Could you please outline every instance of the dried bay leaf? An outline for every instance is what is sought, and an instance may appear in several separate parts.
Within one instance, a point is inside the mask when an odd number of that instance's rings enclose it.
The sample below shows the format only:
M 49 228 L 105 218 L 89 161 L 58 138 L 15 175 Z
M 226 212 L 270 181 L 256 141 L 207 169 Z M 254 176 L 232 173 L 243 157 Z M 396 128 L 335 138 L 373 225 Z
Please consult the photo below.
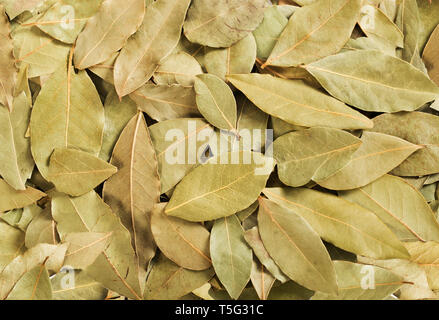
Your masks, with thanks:
M 85 270 L 89 276 L 100 283 L 107 288 L 131 299 L 141 300 L 143 296 L 143 289 L 145 278 L 145 271 L 140 269 L 138 265 L 134 250 L 131 245 L 131 237 L 129 232 L 122 224 L 119 219 L 94 191 L 92 191 L 84 195 L 74 198 L 58 193 L 53 195 L 52 206 L 52 211 L 53 217 L 57 223 L 57 229 L 62 240 L 70 233 L 84 232 L 107 233 L 113 232 L 108 246 L 101 255 L 99 255 L 92 265 L 88 266 Z
M 76 44 L 74 59 L 75 68 L 84 69 L 102 62 L 110 58 L 113 53 L 121 49 L 125 44 L 130 36 L 136 32 L 143 20 L 145 12 L 145 4 L 144 0 L 130 0 L 122 2 L 115 0 L 104 0 L 97 13 L 87 21 L 85 28 L 79 35 Z
M 376 38 L 362 37 L 354 39 L 351 38 L 346 44 L 342 50 L 376 50 L 388 55 L 396 56 L 395 47 L 387 43 Z
M 2 38 L 2 42 L 0 46 L 0 67 L 1 71 L 0 76 L 0 85 L 2 89 L 0 92 L 0 104 L 6 107 L 11 111 L 13 107 L 13 99 L 14 87 L 16 80 L 18 72 L 15 65 L 13 51 L 13 43 L 10 34 L 10 27 L 8 19 L 5 13 L 5 9 L 0 3 L 0 37 Z
M 196 59 L 191 55 L 185 52 L 178 52 L 173 54 L 172 54 L 165 59 L 160 64 L 153 76 L 154 81 L 158 84 L 165 85 L 179 84 L 185 86 L 194 86 L 195 76 L 203 73 L 202 69 L 200 65 Z
M 436 185 L 435 183 L 433 184 L 431 184 L 423 186 L 419 191 L 420 191 L 424 198 L 427 202 L 435 201 L 435 197 Z
M 287 24 L 269 57 L 262 68 L 269 65 L 282 66 L 295 66 L 312 62 L 320 59 L 326 56 L 337 53 L 349 39 L 360 14 L 361 0 L 337 0 L 331 1 L 319 0 L 307 6 L 297 9 Z
M 166 300 L 177 299 L 187 294 L 200 287 L 211 279 L 214 274 L 213 268 L 201 271 L 188 270 L 177 265 L 163 255 L 160 255 L 157 262 L 153 267 L 147 280 L 144 294 L 146 300 Z
M 278 39 L 285 27 L 288 23 L 288 20 L 285 16 L 281 11 L 280 6 L 272 6 L 264 9 L 264 18 L 260 25 L 253 32 L 257 47 L 257 58 L 262 60 L 266 60 L 269 56 L 273 49 Z
M 32 112 L 30 124 L 31 130 L 31 144 L 32 154 L 39 170 L 43 177 L 47 179 L 49 171 L 49 158 L 55 148 L 72 148 L 81 150 L 97 156 L 101 148 L 104 125 L 104 110 L 97 91 L 85 71 L 81 71 L 76 74 L 73 70 L 69 60 L 69 65 L 62 66 L 45 84 L 37 98 Z
M 398 14 L 397 12 L 396 22 L 398 26 L 404 34 L 404 45 L 402 51 L 402 59 L 408 62 L 420 70 L 425 72 L 425 67 L 421 59 L 420 51 L 419 47 L 420 31 L 421 22 L 418 7 L 416 0 L 401 0 L 399 5 Z
M 207 163 L 197 167 L 186 175 L 176 188 L 165 210 L 166 214 L 191 221 L 207 221 L 229 216 L 250 206 L 257 198 L 265 185 L 269 175 L 273 169 L 273 160 L 258 153 L 245 151 L 241 152 L 236 152 L 226 153 L 225 156 L 240 160 L 237 164 L 232 165 L 216 163 L 221 156 L 211 159 Z M 234 202 L 226 200 L 233 195 Z M 247 164 L 245 159 L 250 160 Z
M 314 190 L 303 188 L 267 188 L 262 192 L 271 200 L 294 211 L 306 220 L 317 233 L 325 240 L 344 250 L 366 256 L 370 256 L 384 259 L 395 258 L 405 258 L 409 256 L 403 245 L 384 223 L 380 220 L 370 211 L 360 206 L 333 195 Z
M 274 117 L 270 117 L 271 122 L 271 126 L 273 129 L 273 135 L 275 139 L 279 138 L 281 136 L 286 134 L 290 132 L 306 129 L 306 127 L 297 126 L 284 121 L 278 118 Z
M 179 119 L 163 121 L 156 123 L 149 128 L 152 142 L 153 142 L 157 157 L 161 187 L 161 193 L 165 193 L 169 191 L 197 164 L 203 163 L 200 160 L 201 152 L 204 153 L 214 132 L 212 127 L 202 119 L 193 118 L 195 119 Z M 182 133 L 183 135 L 168 136 L 172 129 L 177 129 L 178 133 Z M 202 137 L 197 136 L 202 133 L 206 134 Z
M 376 38 L 380 41 L 388 42 L 390 44 L 394 47 L 398 47 L 402 48 L 404 44 L 404 36 L 401 30 L 378 8 L 371 5 L 364 5 L 361 10 L 359 21 L 359 25 L 363 32 L 370 38 Z
M 404 241 L 419 240 L 423 241 L 432 240 L 439 241 L 439 225 L 431 209 L 421 194 L 411 185 L 400 178 L 389 175 L 386 175 L 366 186 L 350 191 L 342 192 L 341 196 L 349 201 L 355 202 L 373 212 L 394 231 L 399 238 Z
M 103 62 L 90 67 L 90 68 L 87 69 L 92 72 L 108 83 L 114 84 L 114 68 L 115 62 L 119 54 L 119 52 L 114 52 L 108 59 Z
M 431 35 L 425 47 L 423 54 L 423 59 L 426 65 L 430 78 L 439 86 L 439 61 L 438 57 L 439 53 L 439 26 L 435 28 L 435 29 Z
M 48 174 L 48 178 L 55 186 L 58 191 L 74 196 L 79 196 L 92 190 L 101 183 L 117 172 L 117 168 L 101 159 L 86 152 L 74 149 L 60 148 L 56 148 L 50 158 L 50 162 Z
M 352 156 L 350 162 L 334 174 L 325 179 L 318 181 L 318 184 L 328 189 L 335 190 L 346 190 L 358 188 L 366 185 L 394 169 L 414 152 L 422 148 L 422 147 L 408 142 L 402 139 L 392 136 L 380 133 L 370 132 L 364 132 L 361 138 L 362 142 L 361 146 Z M 379 167 L 375 166 L 377 162 L 381 163 Z
M 400 289 L 399 299 L 404 300 L 431 299 L 436 299 L 437 297 L 434 292 L 430 289 L 425 271 L 418 265 L 414 262 L 407 260 L 394 259 L 386 260 L 375 260 L 363 257 L 358 257 L 358 262 L 364 264 L 376 266 L 386 269 L 403 278 L 404 284 Z
M 233 299 L 238 299 L 250 279 L 252 265 L 253 261 L 252 255 L 252 251 L 248 246 L 244 239 L 244 231 L 238 218 L 234 215 L 216 220 L 211 232 L 210 249 L 212 260 L 212 264 L 219 279 Z
M 394 57 L 383 54 L 377 51 L 369 50 L 357 50 L 359 51 L 346 52 L 331 56 L 310 64 L 305 67 L 332 96 L 348 104 L 367 111 L 387 112 L 408 111 L 416 110 L 426 103 L 435 100 L 439 94 L 439 89 L 425 74 L 406 62 Z
M 296 0 L 298 1 L 294 0 L 294 1 L 293 0 L 289 1 L 291 0 L 286 0 L 286 2 L 292 2 L 292 1 L 298 4 L 298 5 L 302 6 L 306 6 L 314 3 L 318 1 L 319 0 Z
M 18 67 L 23 63 L 29 64 L 29 78 L 52 74 L 54 72 L 65 62 L 71 46 L 62 43 L 54 39 L 47 35 L 35 26 L 31 27 L 24 27 L 20 26 L 15 29 L 12 35 L 14 42 L 14 54 Z
M 307 85 L 303 81 L 297 80 L 288 80 L 276 78 L 269 75 L 253 74 L 247 75 L 233 75 L 226 77 L 233 85 L 241 91 L 259 108 L 263 111 L 273 116 L 281 119 L 291 124 L 302 126 L 324 126 L 342 129 L 348 129 L 371 128 L 373 125 L 369 119 L 337 100 Z
M 420 112 L 402 112 L 393 114 L 384 114 L 374 118 L 374 126 L 373 131 L 395 136 L 403 139 L 414 144 L 424 147 L 418 150 L 409 157 L 391 172 L 400 176 L 418 176 L 432 174 L 439 172 L 439 167 L 438 163 L 439 157 L 439 117 L 431 114 Z
M 7 298 L 13 289 L 16 283 L 24 276 L 33 269 L 39 266 L 44 265 L 48 270 L 57 272 L 61 269 L 64 259 L 65 253 L 67 249 L 67 244 L 60 245 L 40 244 L 26 251 L 21 255 L 18 256 L 7 265 L 0 274 L 0 299 L 3 300 Z
M 12 226 L 17 228 L 25 232 L 28 226 L 34 218 L 38 216 L 43 209 L 36 204 L 33 204 L 21 209 L 15 209 L 0 215 L 0 218 L 7 222 Z
M 18 227 L 17 225 L 23 213 L 23 208 L 19 208 L 21 209 L 14 209 L 6 212 L 0 215 L 0 219 L 1 219 L 11 226 L 16 228 Z
M 25 234 L 20 230 L 11 226 L 4 222 L 0 220 L 0 233 L 2 236 L 2 250 L 0 254 L 0 272 L 14 259 L 21 254 L 24 249 L 24 240 Z
M 10 293 L 7 298 L 7 300 L 52 300 L 52 288 L 48 272 L 44 264 L 44 263 L 33 268 L 27 272 L 19 279 Z
M 330 295 L 318 292 L 310 299 L 315 300 L 382 300 L 396 291 L 403 285 L 403 281 L 401 277 L 383 268 L 372 266 L 367 267 L 361 264 L 354 263 L 343 261 L 334 261 L 334 264 L 337 275 L 337 279 L 339 286 L 339 294 L 335 295 Z M 368 274 L 373 274 L 373 283 L 368 283 L 366 278 Z
M 334 268 L 328 253 L 318 235 L 307 222 L 293 211 L 281 206 L 276 203 L 266 199 L 260 198 L 259 203 L 258 224 L 261 237 L 265 247 L 273 259 L 284 273 L 291 279 L 312 290 L 318 290 L 324 292 L 333 293 L 337 293 L 337 286 Z
M 227 48 L 221 49 L 207 48 L 206 52 L 204 56 L 205 62 L 205 67 L 208 72 L 209 73 L 217 76 L 223 80 L 226 80 L 226 76 L 233 74 L 243 74 L 250 73 L 252 70 L 256 60 L 256 42 L 254 37 L 251 33 L 244 38 L 231 46 Z
M 92 264 L 101 253 L 105 250 L 109 243 L 112 233 L 78 232 L 80 233 L 68 233 L 64 238 L 64 242 L 68 243 L 69 247 L 66 253 L 65 260 L 65 265 L 68 265 L 76 269 L 83 269 Z
M 160 182 L 156 155 L 143 114 L 139 113 L 132 118 L 123 131 L 114 149 L 111 162 L 118 169 L 117 173 L 104 183 L 103 199 L 121 220 L 123 225 L 130 231 L 132 238 L 132 245 L 136 254 L 140 268 L 145 268 L 155 253 L 155 246 L 150 229 L 150 215 L 155 204 L 159 203 L 160 191 Z
M 0 45 L 0 151 L 0 299 L 140 300 L 147 299 L 204 300 L 236 300 L 383 299 L 387 300 L 438 299 L 437 262 L 439 189 L 435 135 L 439 87 L 435 84 L 437 0 L 254 0 L 128 0 L 0 0 L 0 33 L 6 33 Z M 12 109 L 3 102 L 2 83 L 8 86 Z M 15 65 L 12 78 L 3 62 Z M 420 54 L 429 37 L 423 61 Z M 1 59 L 6 46 L 8 59 Z
M 269 254 L 265 248 L 259 233 L 259 230 L 257 226 L 253 227 L 253 228 L 246 230 L 244 234 L 244 238 L 253 251 L 258 260 L 270 274 L 274 276 L 275 278 L 283 283 L 287 282 L 289 279 L 280 269 L 276 264 Z
M 277 161 L 279 178 L 284 184 L 296 187 L 304 185 L 311 180 L 318 181 L 326 178 L 346 165 L 350 160 L 353 154 L 361 145 L 361 140 L 354 136 L 344 131 L 337 129 L 318 127 L 307 129 L 289 133 L 278 138 L 274 143 L 274 157 Z
M 251 272 L 251 278 L 250 278 L 254 288 L 256 291 L 260 300 L 266 300 L 273 285 L 276 279 L 268 272 L 266 270 L 262 264 L 257 261 L 253 260 Z
M 429 286 L 432 290 L 439 290 L 439 280 L 438 275 L 439 269 L 439 265 L 437 262 L 439 258 L 439 244 L 434 241 L 422 242 L 418 241 L 416 242 L 408 242 L 405 244 L 411 256 L 411 261 L 417 263 L 421 268 L 425 270 Z
M 247 208 L 236 213 L 236 216 L 243 222 L 250 216 L 254 213 L 258 207 L 258 201 L 255 201 L 254 203 Z M 243 225 L 244 229 L 247 229 L 244 227 Z
M 194 223 L 168 216 L 164 213 L 165 203 L 161 203 L 152 211 L 151 222 L 151 230 L 156 244 L 164 255 L 178 265 L 186 269 L 195 270 L 203 270 L 207 269 L 212 265 L 210 257 L 209 246 L 210 233 L 199 223 Z
M 200 114 L 197 108 L 194 87 L 184 87 L 186 86 L 176 84 L 172 85 L 156 85 L 148 83 L 132 93 L 128 96 L 137 103 L 138 108 L 147 113 L 153 120 L 161 121 L 189 117 L 199 117 Z
M 47 10 L 26 21 L 24 25 L 35 25 L 40 29 L 57 40 L 70 44 L 74 43 L 79 34 L 82 30 L 88 19 L 92 17 L 98 10 L 103 0 L 58 0 Z
M 267 128 L 269 115 L 258 108 L 249 100 L 244 95 L 239 95 L 236 97 L 237 109 L 237 130 L 240 136 L 239 142 L 240 144 L 240 150 L 261 151 L 265 145 L 268 138 L 266 130 Z
M 134 101 L 128 97 L 125 97 L 120 101 L 115 91 L 113 89 L 106 98 L 104 105 L 105 121 L 102 144 L 99 157 L 105 161 L 109 161 L 115 145 L 120 135 L 127 124 L 137 113 L 137 107 Z
M 98 283 L 88 276 L 82 271 L 75 271 L 74 275 L 74 285 L 69 286 L 65 289 L 65 281 L 66 273 L 61 272 L 57 274 L 51 279 L 52 287 L 53 300 L 104 300 L 107 294 L 107 290 Z
M 115 65 L 114 76 L 115 88 L 120 98 L 134 91 L 146 83 L 152 76 L 156 70 L 161 60 L 170 54 L 179 41 L 184 19 L 190 2 L 189 0 L 159 0 L 147 7 L 143 22 L 137 32 L 130 38 L 117 59 Z
M 379 3 L 379 8 L 391 21 L 395 21 L 397 15 L 398 7 L 399 4 L 396 1 L 392 0 L 384 0 Z
M 198 43 L 202 45 L 216 48 L 221 47 L 229 47 L 246 36 L 258 27 L 263 18 L 264 6 L 264 0 L 221 0 L 213 3 L 208 0 L 194 0 L 188 12 L 188 16 L 184 24 L 184 35 L 192 42 Z
M 12 19 L 16 18 L 17 16 L 26 11 L 32 11 L 36 8 L 45 6 L 44 5 L 45 0 L 0 0 L 0 4 L 4 6 L 9 17 Z
M 273 286 L 271 290 L 269 295 L 268 300 L 308 300 L 313 295 L 313 291 L 307 289 L 301 286 L 293 281 L 289 281 L 285 283 L 278 286 Z
M 34 163 L 30 149 L 30 140 L 25 137 L 31 114 L 31 106 L 28 98 L 23 91 L 18 96 L 13 99 L 13 103 L 14 109 L 10 112 L 5 108 L 0 106 L 0 166 L 0 174 L 9 185 L 18 190 L 25 190 L 25 182 L 31 175 L 34 167 Z
M 34 203 L 46 195 L 46 194 L 38 190 L 27 186 L 25 190 L 16 190 L 10 186 L 2 179 L 0 179 L 0 212 L 8 211 L 13 209 L 22 208 Z
M 208 74 L 197 75 L 195 81 L 196 103 L 199 110 L 206 120 L 217 128 L 236 132 L 237 110 L 236 101 L 231 90 L 226 83 L 216 76 Z
M 419 47 L 422 52 L 427 42 L 429 37 L 435 28 L 439 23 L 439 4 L 437 1 L 433 1 L 417 0 L 420 18 L 421 23 L 419 39 Z
M 180 39 L 180 40 L 175 48 L 174 47 L 173 54 L 182 52 L 186 53 L 190 55 L 196 59 L 202 68 L 204 65 L 204 52 L 205 47 L 196 43 L 193 43 L 188 40 L 183 34 Z
M 48 206 L 36 215 L 29 224 L 26 230 L 25 239 L 25 244 L 27 248 L 31 248 L 41 243 L 45 243 L 54 245 L 58 244 L 59 241 L 56 229 L 56 224 L 51 215 L 50 207 Z

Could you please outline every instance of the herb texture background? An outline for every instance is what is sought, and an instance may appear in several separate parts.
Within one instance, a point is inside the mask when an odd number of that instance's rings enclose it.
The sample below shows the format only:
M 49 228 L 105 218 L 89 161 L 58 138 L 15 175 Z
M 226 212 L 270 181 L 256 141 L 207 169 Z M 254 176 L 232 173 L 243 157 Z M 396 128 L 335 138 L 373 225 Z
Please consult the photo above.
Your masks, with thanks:
M 0 0 L 0 300 L 148 300 L 167 299 L 224 300 L 231 299 L 326 300 L 439 299 L 439 0 Z

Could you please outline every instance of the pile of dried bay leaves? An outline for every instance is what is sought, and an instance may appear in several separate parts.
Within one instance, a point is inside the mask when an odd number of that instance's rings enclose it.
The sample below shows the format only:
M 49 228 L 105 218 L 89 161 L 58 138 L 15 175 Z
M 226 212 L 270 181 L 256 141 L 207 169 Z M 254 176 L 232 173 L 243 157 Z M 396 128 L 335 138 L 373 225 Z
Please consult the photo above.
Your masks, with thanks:
M 71 0 L 0 0 L 0 299 L 437 299 L 439 295 L 439 0 L 415 0 Z

